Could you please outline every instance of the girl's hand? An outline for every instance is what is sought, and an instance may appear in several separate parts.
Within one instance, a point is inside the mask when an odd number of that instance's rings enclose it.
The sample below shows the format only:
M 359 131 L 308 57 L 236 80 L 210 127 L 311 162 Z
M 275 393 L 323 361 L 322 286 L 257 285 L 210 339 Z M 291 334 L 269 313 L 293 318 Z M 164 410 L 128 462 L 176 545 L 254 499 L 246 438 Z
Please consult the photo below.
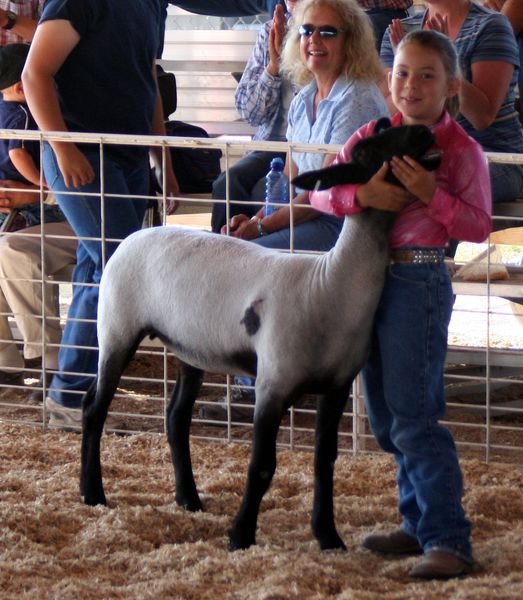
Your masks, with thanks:
M 385 177 L 389 168 L 388 164 L 384 163 L 378 172 L 365 184 L 358 187 L 356 194 L 356 199 L 361 208 L 371 207 L 394 212 L 400 212 L 411 197 L 408 191 L 398 186 L 385 181 Z
M 93 168 L 83 153 L 78 148 L 75 144 L 67 143 L 66 144 L 54 147 L 59 168 L 67 188 L 78 188 L 93 183 L 95 176 Z
M 397 157 L 393 157 L 391 161 L 391 166 L 392 172 L 411 194 L 417 197 L 426 205 L 430 204 L 436 189 L 435 174 L 426 170 L 416 161 L 407 155 L 401 158 Z

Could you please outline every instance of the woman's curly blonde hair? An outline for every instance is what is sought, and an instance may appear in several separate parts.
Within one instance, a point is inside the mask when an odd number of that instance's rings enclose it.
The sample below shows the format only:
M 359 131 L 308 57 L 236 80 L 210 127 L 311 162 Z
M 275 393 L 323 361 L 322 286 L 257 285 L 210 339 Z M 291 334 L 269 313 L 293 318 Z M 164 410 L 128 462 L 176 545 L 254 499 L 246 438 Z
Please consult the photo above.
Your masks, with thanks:
M 303 63 L 300 57 L 300 41 L 299 28 L 304 22 L 304 13 L 311 8 L 326 6 L 335 11 L 339 16 L 339 20 L 336 26 L 345 31 L 345 58 L 343 72 L 348 78 L 367 81 L 378 81 L 384 74 L 376 48 L 376 43 L 372 25 L 369 18 L 355 0 L 303 0 L 297 6 L 290 23 L 282 53 L 281 71 L 297 84 L 302 86 L 310 82 L 313 78 L 313 74 Z

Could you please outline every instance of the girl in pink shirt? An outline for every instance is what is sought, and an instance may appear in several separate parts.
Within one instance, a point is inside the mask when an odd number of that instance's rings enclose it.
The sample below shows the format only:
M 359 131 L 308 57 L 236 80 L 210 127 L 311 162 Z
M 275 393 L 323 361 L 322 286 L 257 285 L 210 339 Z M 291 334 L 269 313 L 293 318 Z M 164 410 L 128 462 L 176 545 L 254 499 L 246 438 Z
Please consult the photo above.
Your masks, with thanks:
M 315 208 L 341 216 L 373 207 L 398 213 L 390 237 L 391 261 L 384 289 L 376 315 L 369 359 L 363 371 L 367 410 L 371 427 L 381 447 L 394 455 L 398 466 L 399 508 L 403 522 L 398 530 L 367 536 L 362 545 L 375 552 L 399 554 L 424 553 L 410 572 L 411 576 L 425 578 L 451 578 L 471 572 L 473 562 L 470 535 L 471 525 L 464 512 L 462 504 L 463 481 L 454 442 L 448 429 L 439 422 L 446 412 L 443 380 L 448 329 L 453 303 L 451 282 L 444 260 L 445 247 L 451 238 L 479 242 L 487 237 L 491 228 L 489 170 L 481 149 L 450 116 L 446 109 L 450 101 L 454 101 L 460 85 L 457 55 L 448 37 L 433 31 L 416 31 L 406 35 L 398 47 L 389 81 L 391 95 L 398 112 L 392 120 L 393 125 L 425 124 L 432 129 L 442 156 L 441 166 L 434 172 L 428 172 L 409 156 L 395 157 L 366 184 L 337 186 L 329 190 L 310 194 L 311 203 Z M 337 157 L 336 162 L 347 162 L 352 148 L 358 140 L 373 134 L 375 122 L 371 122 L 358 130 L 349 140 Z M 389 184 L 384 178 L 389 168 L 405 188 Z

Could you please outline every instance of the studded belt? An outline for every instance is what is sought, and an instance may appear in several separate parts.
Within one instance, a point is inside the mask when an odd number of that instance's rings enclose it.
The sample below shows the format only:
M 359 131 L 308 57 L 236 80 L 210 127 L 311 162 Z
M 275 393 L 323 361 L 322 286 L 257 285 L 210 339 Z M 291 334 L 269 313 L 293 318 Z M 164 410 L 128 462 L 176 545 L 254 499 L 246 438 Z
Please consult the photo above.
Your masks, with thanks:
M 391 263 L 432 264 L 438 264 L 444 262 L 445 254 L 444 248 L 418 248 L 416 249 L 396 249 L 390 250 L 389 254 Z

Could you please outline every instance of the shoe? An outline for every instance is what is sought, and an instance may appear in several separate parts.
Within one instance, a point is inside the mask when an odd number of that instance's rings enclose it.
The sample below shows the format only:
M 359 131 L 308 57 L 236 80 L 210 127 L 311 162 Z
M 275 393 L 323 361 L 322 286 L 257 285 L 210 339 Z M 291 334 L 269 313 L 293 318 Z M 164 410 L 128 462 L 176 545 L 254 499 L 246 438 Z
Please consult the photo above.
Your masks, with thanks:
M 78 432 L 82 430 L 82 408 L 68 408 L 58 403 L 48 396 L 45 400 L 45 406 L 49 414 L 49 427 L 65 431 L 76 431 Z M 126 429 L 124 422 L 118 418 L 108 414 L 104 424 L 105 431 L 120 431 Z
M 231 406 L 230 411 L 231 421 L 248 422 L 253 422 L 255 398 L 254 392 L 250 390 L 235 388 L 231 388 L 231 404 L 248 404 L 251 406 Z M 224 398 L 211 404 L 207 404 L 200 407 L 199 412 L 199 418 L 210 421 L 218 421 L 220 425 L 228 421 L 227 404 L 227 398 L 225 395 Z
M 16 372 L 12 371 L 0 371 L 0 385 L 5 386 L 24 386 L 24 371 L 19 371 Z
M 413 554 L 418 554 L 423 551 L 417 539 L 400 529 L 388 533 L 382 534 L 376 534 L 365 537 L 362 543 L 363 547 L 374 552 L 385 554 L 398 554 L 402 555 Z
M 68 408 L 58 403 L 49 397 L 46 397 L 45 402 L 45 406 L 49 414 L 49 426 L 53 428 L 59 429 L 64 431 L 81 430 L 82 426 L 82 412 L 81 408 Z
M 460 577 L 471 573 L 474 565 L 447 551 L 434 549 L 428 551 L 409 572 L 410 577 L 425 579 L 448 579 L 456 577 Z

